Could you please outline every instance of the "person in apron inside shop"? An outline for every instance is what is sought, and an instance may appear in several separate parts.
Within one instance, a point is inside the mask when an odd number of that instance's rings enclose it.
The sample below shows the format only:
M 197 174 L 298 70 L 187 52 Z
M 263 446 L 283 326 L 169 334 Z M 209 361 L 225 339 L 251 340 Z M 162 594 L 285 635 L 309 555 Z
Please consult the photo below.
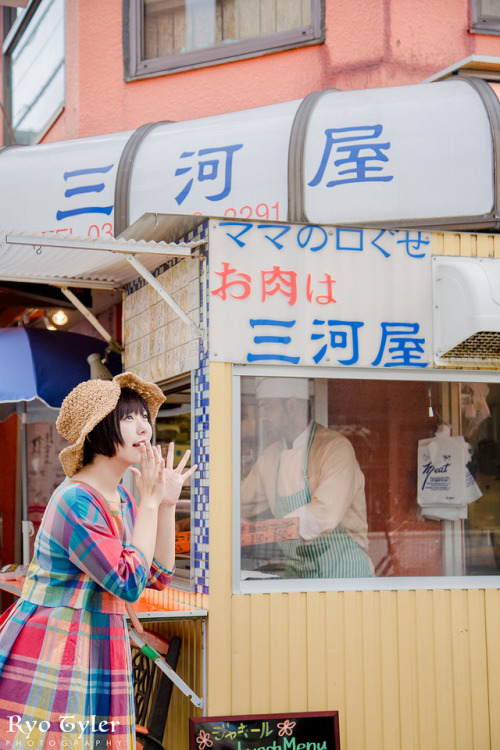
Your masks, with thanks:
M 281 437 L 264 449 L 243 481 L 241 489 L 241 518 L 251 520 L 270 510 L 274 516 L 280 518 L 297 517 L 299 521 L 298 538 L 280 543 L 285 556 L 284 578 L 372 577 L 374 568 L 368 554 L 368 533 L 363 475 L 350 441 L 338 432 L 330 430 L 310 419 L 309 382 L 306 378 L 263 377 L 256 379 L 256 399 L 261 427 L 273 429 Z

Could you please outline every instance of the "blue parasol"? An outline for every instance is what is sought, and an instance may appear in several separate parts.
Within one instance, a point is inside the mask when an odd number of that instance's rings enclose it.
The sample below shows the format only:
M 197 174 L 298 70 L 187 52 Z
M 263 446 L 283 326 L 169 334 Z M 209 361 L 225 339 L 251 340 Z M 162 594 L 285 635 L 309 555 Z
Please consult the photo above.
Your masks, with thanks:
M 90 368 L 86 357 L 97 352 L 102 358 L 108 346 L 106 341 L 75 333 L 18 327 L 0 329 L 0 421 L 16 411 L 21 415 L 22 505 L 23 563 L 28 564 L 30 525 L 28 519 L 26 439 L 26 421 L 50 421 L 55 418 L 65 396 L 79 383 L 90 378 Z M 118 355 L 111 353 L 106 364 L 112 375 L 121 373 L 121 361 Z
M 32 328 L 14 327 L 0 330 L 0 403 L 12 403 L 40 399 L 49 406 L 58 408 L 67 394 L 79 383 L 90 378 L 90 372 L 87 357 L 95 352 L 103 356 L 108 345 L 106 341 L 75 333 Z M 106 365 L 114 375 L 121 371 L 120 360 L 117 355 L 112 355 Z

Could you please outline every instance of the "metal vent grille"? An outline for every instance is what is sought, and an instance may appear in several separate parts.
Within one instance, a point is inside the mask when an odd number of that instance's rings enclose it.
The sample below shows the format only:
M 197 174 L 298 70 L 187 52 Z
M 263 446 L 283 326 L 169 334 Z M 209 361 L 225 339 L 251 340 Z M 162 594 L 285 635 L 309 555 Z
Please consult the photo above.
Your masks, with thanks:
M 445 353 L 441 355 L 443 359 L 486 359 L 490 360 L 494 358 L 500 359 L 500 332 L 490 331 L 479 331 L 468 338 Z

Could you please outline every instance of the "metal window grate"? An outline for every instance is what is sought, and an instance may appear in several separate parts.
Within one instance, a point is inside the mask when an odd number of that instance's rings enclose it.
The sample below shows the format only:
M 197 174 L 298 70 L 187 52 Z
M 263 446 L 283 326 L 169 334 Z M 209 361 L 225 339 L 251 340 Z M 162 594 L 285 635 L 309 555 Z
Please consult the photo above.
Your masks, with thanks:
M 454 347 L 447 352 L 441 355 L 443 359 L 486 359 L 490 360 L 494 358 L 500 359 L 500 332 L 492 331 L 479 331 Z

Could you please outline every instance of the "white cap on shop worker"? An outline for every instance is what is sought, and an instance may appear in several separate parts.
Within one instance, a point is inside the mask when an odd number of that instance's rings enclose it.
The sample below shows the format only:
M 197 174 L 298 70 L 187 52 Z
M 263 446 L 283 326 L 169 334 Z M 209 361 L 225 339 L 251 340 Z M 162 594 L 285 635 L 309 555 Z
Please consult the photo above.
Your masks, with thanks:
M 307 400 L 309 397 L 309 384 L 307 378 L 269 377 L 256 378 L 256 399 L 279 398 L 294 398 Z

